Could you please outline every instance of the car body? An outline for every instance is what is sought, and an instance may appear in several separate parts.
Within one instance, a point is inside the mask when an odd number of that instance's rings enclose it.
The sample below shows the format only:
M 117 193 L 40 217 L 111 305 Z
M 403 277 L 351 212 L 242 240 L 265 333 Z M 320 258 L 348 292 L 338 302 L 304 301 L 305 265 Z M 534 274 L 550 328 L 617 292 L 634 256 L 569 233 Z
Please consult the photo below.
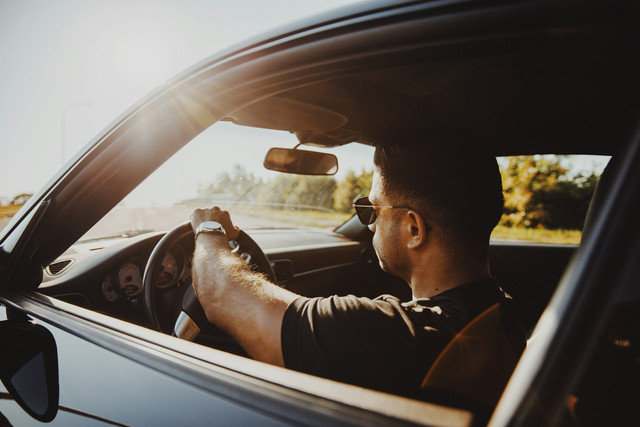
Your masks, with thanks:
M 478 137 L 468 143 L 496 156 L 535 154 L 592 154 L 612 156 L 606 184 L 601 182 L 580 246 L 493 242 L 491 249 L 491 269 L 520 304 L 525 324 L 535 338 L 524 353 L 492 417 L 491 425 L 552 425 L 566 423 L 570 417 L 567 402 L 594 367 L 591 360 L 620 306 L 637 313 L 638 223 L 638 121 L 640 60 L 637 5 L 623 2 L 483 2 L 375 1 L 349 6 L 269 33 L 208 58 L 166 83 L 128 110 L 82 149 L 42 190 L 33 196 L 0 234 L 0 296 L 5 317 L 18 321 L 26 316 L 52 333 L 56 344 L 59 376 L 59 408 L 53 422 L 60 425 L 115 424 L 119 425 L 254 424 L 381 424 L 472 425 L 478 422 L 471 411 L 394 396 L 271 366 L 230 353 L 234 344 L 222 340 L 210 348 L 153 330 L 138 298 L 126 298 L 117 309 L 109 303 L 110 279 L 141 280 L 145 263 L 165 231 L 78 243 L 84 234 L 175 153 L 219 121 L 295 134 L 299 141 L 328 151 L 354 141 L 370 147 L 380 135 L 400 130 L 417 132 L 434 127 L 462 128 Z M 279 281 L 294 291 L 309 295 L 396 293 L 408 298 L 408 289 L 378 268 L 367 228 L 353 216 L 333 231 L 274 228 L 247 231 L 268 257 Z M 14 401 L 15 396 L 4 391 L 0 412 L 13 425 L 38 424 Z M 185 267 L 194 242 L 187 237 L 179 240 L 174 259 Z M 228 155 L 217 147 L 204 155 L 214 158 Z

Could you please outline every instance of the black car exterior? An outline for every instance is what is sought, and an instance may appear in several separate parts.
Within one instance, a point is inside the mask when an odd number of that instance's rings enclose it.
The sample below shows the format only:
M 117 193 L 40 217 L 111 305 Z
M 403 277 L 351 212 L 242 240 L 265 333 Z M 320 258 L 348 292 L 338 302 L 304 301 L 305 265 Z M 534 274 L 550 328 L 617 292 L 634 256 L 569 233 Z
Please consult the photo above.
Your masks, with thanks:
M 470 80 L 438 95 L 421 111 L 409 108 L 389 112 L 385 120 L 366 121 L 364 115 L 349 117 L 356 131 L 372 126 L 372 133 L 431 120 L 448 121 L 450 126 L 469 122 L 488 137 L 478 142 L 497 155 L 543 153 L 584 153 L 613 155 L 606 182 L 601 183 L 579 249 L 559 255 L 570 260 L 560 282 L 539 284 L 554 294 L 536 325 L 527 348 L 491 419 L 490 425 L 559 425 L 573 422 L 569 401 L 600 367 L 596 359 L 614 321 L 626 332 L 614 340 L 621 348 L 636 352 L 638 302 L 640 187 L 639 86 L 638 4 L 622 2 L 390 2 L 374 2 L 350 6 L 279 30 L 215 55 L 178 76 L 128 110 L 88 144 L 27 203 L 0 234 L 0 320 L 35 322 L 48 330 L 56 341 L 60 405 L 52 421 L 55 425 L 267 425 L 290 424 L 335 425 L 474 425 L 474 413 L 362 389 L 278 368 L 185 341 L 65 302 L 38 290 L 45 269 L 137 185 L 190 140 L 212 124 L 270 97 L 372 70 L 394 65 L 441 63 L 458 58 L 498 58 L 490 64 L 502 67 L 494 76 L 481 65 L 477 83 Z M 617 379 L 603 389 L 619 403 L 596 412 L 591 421 L 635 422 L 638 410 L 623 396 L 637 396 L 638 386 Z M 39 425 L 6 389 L 0 391 L 0 424 Z M 527 253 L 557 259 L 555 249 L 495 248 L 508 263 Z M 339 230 L 360 246 L 354 218 Z M 435 69 L 424 78 L 442 80 L 440 87 L 447 87 L 447 71 Z M 320 143 L 354 137 L 354 133 L 319 135 Z M 638 362 L 622 373 L 612 370 L 610 376 L 638 377 Z M 606 365 L 622 365 L 630 357 L 626 353 L 619 359 L 605 359 Z M 371 102 L 376 103 L 385 95 L 372 93 Z M 366 90 L 354 88 L 355 101 Z

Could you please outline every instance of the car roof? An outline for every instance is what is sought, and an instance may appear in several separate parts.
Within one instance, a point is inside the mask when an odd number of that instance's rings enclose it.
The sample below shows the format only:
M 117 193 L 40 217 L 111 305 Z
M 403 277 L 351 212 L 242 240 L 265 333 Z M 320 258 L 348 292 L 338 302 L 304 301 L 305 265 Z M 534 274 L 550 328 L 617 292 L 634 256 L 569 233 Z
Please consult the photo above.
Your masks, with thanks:
M 464 16 L 448 37 L 432 38 L 426 29 L 420 35 L 420 27 L 444 25 L 447 15 L 429 20 L 429 13 L 418 14 L 404 23 L 406 33 L 412 37 L 406 45 L 398 44 L 372 58 L 362 57 L 364 65 L 334 78 L 329 78 L 273 95 L 227 115 L 224 119 L 243 125 L 286 130 L 296 133 L 300 141 L 309 145 L 332 146 L 355 141 L 373 145 L 382 136 L 399 131 L 417 133 L 444 128 L 458 129 L 461 135 L 470 136 L 468 144 L 482 147 L 496 155 L 537 154 L 614 154 L 633 128 L 638 113 L 640 62 L 636 21 L 621 7 L 613 3 L 567 9 L 560 2 L 558 7 L 541 9 L 531 7 L 526 15 L 501 5 L 491 12 L 507 21 L 494 20 L 493 25 L 475 26 L 470 18 L 466 27 Z

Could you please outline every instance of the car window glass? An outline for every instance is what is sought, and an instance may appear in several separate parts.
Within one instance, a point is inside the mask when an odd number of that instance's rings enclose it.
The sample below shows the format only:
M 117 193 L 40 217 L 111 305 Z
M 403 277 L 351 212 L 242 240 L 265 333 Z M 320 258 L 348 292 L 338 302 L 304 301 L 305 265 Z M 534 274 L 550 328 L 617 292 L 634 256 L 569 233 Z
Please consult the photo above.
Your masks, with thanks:
M 198 136 L 147 179 L 79 240 L 170 229 L 187 220 L 195 208 L 217 205 L 231 212 L 233 221 L 242 228 L 305 227 L 334 229 L 353 214 L 352 202 L 356 196 L 368 193 L 371 183 L 373 147 L 355 143 L 328 149 L 304 146 L 308 150 L 330 152 L 338 157 L 339 169 L 335 176 L 311 176 L 287 174 L 268 170 L 262 165 L 269 148 L 276 147 L 294 148 L 298 142 L 294 135 L 287 132 L 244 127 L 222 122 L 213 126 Z
M 293 148 L 297 143 L 295 136 L 287 132 L 244 127 L 222 122 L 217 124 L 201 134 L 146 180 L 79 240 L 83 240 L 170 229 L 176 225 L 187 220 L 194 208 L 218 205 L 230 211 L 236 224 L 244 228 L 273 228 L 308 227 L 333 229 L 353 215 L 351 203 L 357 196 L 369 194 L 373 169 L 373 147 L 355 143 L 328 149 L 309 147 L 313 150 L 329 152 L 338 156 L 339 168 L 337 175 L 327 177 L 284 174 L 265 169 L 262 164 L 267 151 L 273 147 Z M 564 244 L 579 244 L 582 226 L 595 185 L 609 158 L 605 156 L 514 156 L 497 158 L 502 173 L 506 212 L 491 236 L 494 241 L 516 241 Z
M 497 158 L 501 170 L 505 200 L 505 209 L 501 220 L 491 236 L 494 241 L 502 240 L 565 244 L 579 244 L 583 225 L 592 195 L 601 173 L 609 160 L 609 156 L 590 156 L 580 155 L 566 156 L 539 155 L 535 156 L 514 156 Z

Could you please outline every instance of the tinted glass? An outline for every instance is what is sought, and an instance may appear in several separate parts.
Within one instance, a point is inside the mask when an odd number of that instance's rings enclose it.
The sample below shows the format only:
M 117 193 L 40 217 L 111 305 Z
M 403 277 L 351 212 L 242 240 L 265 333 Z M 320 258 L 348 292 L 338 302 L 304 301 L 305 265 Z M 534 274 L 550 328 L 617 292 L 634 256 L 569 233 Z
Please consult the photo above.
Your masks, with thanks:
M 43 354 L 40 352 L 20 368 L 9 380 L 27 406 L 34 412 L 39 415 L 43 415 L 48 409 L 48 393 Z

